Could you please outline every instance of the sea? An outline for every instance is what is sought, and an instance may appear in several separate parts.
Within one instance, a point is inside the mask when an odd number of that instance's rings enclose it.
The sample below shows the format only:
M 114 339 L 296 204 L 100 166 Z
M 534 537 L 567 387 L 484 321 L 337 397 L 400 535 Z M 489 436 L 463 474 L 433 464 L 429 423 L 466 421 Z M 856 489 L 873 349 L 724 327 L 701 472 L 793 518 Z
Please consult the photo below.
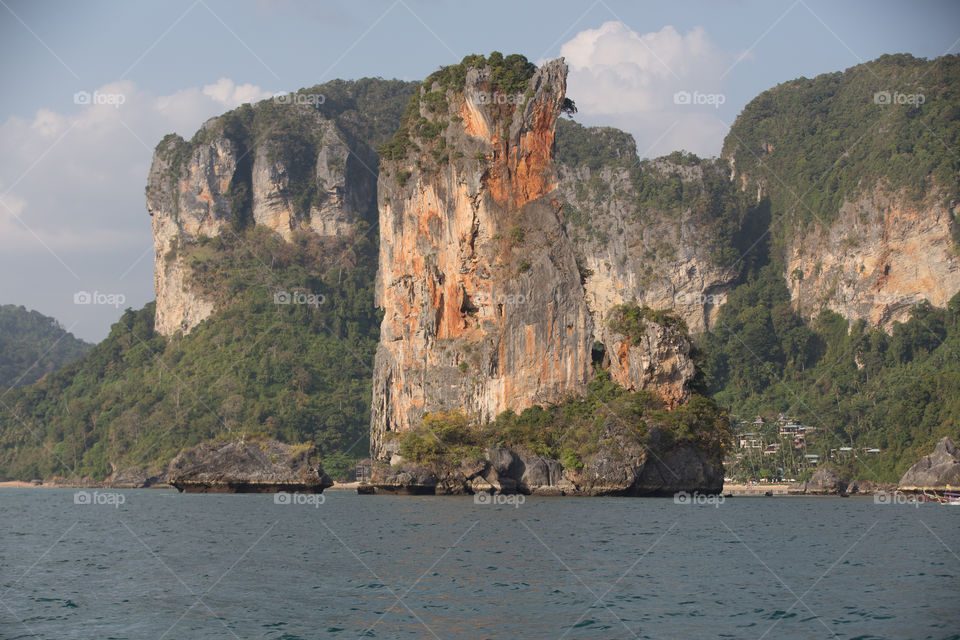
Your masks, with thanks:
M 179 494 L 171 490 L 1 489 L 0 494 L 0 639 L 125 639 L 514 638 L 720 638 L 777 639 L 960 638 L 960 508 L 859 498 L 753 497 L 719 498 L 595 498 L 358 496 L 354 493 L 247 495 Z

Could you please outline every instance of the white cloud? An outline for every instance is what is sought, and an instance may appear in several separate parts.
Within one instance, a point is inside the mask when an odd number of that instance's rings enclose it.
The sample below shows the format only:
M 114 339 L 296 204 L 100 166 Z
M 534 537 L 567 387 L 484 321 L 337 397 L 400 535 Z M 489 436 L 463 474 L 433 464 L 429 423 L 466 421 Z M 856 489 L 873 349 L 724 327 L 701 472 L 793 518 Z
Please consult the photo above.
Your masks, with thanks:
M 150 221 L 144 203 L 144 189 L 155 143 L 172 130 L 189 139 L 205 120 L 246 102 L 269 98 L 273 93 L 223 77 L 210 85 L 186 89 L 160 97 L 125 80 L 82 92 L 65 94 L 61 103 L 38 109 L 31 118 L 9 117 L 0 128 L 0 228 L 0 271 L 17 276 L 4 278 L 0 287 L 0 303 L 19 303 L 56 316 L 66 327 L 78 323 L 74 331 L 85 338 L 99 339 L 119 313 L 111 307 L 73 306 L 72 295 L 79 289 L 123 293 L 131 306 L 139 306 L 152 299 L 152 255 L 141 257 L 152 248 Z
M 233 81 L 227 78 L 221 78 L 216 83 L 203 87 L 203 94 L 213 99 L 228 108 L 247 102 L 255 102 L 271 96 L 272 94 L 262 90 L 257 86 L 251 84 L 235 85 Z
M 656 32 L 639 34 L 619 22 L 606 22 L 598 28 L 582 31 L 562 46 L 561 51 L 569 66 L 568 94 L 576 103 L 580 112 L 578 119 L 587 124 L 605 124 L 626 130 L 634 135 L 641 155 L 650 157 L 665 154 L 681 148 L 703 155 L 715 155 L 719 153 L 727 127 L 710 101 L 725 101 L 721 76 L 734 58 L 715 46 L 704 29 L 698 26 L 683 35 L 669 25 Z M 693 96 L 692 104 L 677 104 L 674 96 L 679 92 L 686 92 Z

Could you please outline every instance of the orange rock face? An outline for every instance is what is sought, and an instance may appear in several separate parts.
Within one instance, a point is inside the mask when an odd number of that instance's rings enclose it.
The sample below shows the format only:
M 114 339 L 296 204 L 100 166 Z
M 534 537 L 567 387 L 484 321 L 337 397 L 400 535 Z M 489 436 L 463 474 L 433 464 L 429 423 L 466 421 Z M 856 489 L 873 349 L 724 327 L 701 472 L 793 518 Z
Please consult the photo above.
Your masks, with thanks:
M 519 104 L 490 104 L 481 98 L 492 90 L 488 70 L 471 69 L 463 92 L 448 92 L 449 112 L 438 116 L 421 107 L 421 116 L 447 120 L 443 135 L 446 154 L 438 161 L 430 155 L 431 145 L 420 140 L 421 152 L 382 164 L 379 189 L 381 238 L 377 298 L 385 313 L 375 367 L 372 415 L 372 453 L 383 457 L 386 434 L 414 427 L 426 411 L 458 409 L 485 421 L 510 408 L 519 411 L 533 404 L 559 400 L 566 393 L 583 389 L 591 374 L 592 327 L 572 248 L 558 217 L 559 206 L 551 197 L 557 185 L 552 153 L 554 129 L 565 89 L 566 66 L 557 60 L 538 70 L 528 83 L 530 98 Z M 395 177 L 407 171 L 410 176 L 403 182 Z
M 920 202 L 901 193 L 890 193 L 879 185 L 855 201 L 842 204 L 837 219 L 826 228 L 818 224 L 808 232 L 795 238 L 789 250 L 785 275 L 795 304 L 804 317 L 813 318 L 823 309 L 831 309 L 851 320 L 864 319 L 872 325 L 889 331 L 895 322 L 908 320 L 913 306 L 924 301 L 943 308 L 960 288 L 960 261 L 954 248 L 954 215 L 937 192 L 928 193 Z

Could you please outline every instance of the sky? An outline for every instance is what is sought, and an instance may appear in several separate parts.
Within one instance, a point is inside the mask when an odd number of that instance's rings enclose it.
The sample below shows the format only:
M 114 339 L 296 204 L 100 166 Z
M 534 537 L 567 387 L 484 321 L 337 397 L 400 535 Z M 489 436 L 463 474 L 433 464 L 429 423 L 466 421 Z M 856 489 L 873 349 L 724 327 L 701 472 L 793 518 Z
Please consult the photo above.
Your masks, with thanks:
M 0 0 L 0 253 L 0 304 L 19 304 L 54 317 L 74 335 L 90 341 L 101 341 L 126 307 L 139 308 L 154 298 L 152 238 L 143 195 L 154 146 L 169 131 L 189 138 L 205 120 L 244 103 L 338 78 L 382 77 L 416 80 L 471 53 L 521 53 L 536 63 L 563 56 L 570 67 L 568 94 L 577 104 L 581 124 L 618 126 L 634 135 L 641 157 L 655 157 L 681 148 L 704 156 L 719 155 L 725 133 L 742 108 L 761 91 L 795 78 L 842 70 L 891 52 L 930 58 L 959 52 L 960 3 L 813 0 L 676 2 L 529 0 L 466 2 L 447 0 L 170 0 L 163 2 Z

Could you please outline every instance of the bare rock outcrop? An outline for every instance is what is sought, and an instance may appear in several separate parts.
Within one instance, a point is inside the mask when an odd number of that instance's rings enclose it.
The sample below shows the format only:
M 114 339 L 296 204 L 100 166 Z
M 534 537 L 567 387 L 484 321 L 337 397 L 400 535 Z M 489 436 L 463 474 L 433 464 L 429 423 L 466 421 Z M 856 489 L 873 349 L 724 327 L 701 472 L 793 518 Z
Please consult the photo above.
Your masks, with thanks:
M 425 83 L 413 125 L 426 132 L 413 143 L 421 150 L 382 160 L 379 189 L 381 234 L 377 302 L 385 311 L 374 370 L 371 445 L 375 457 L 382 457 L 385 432 L 408 430 L 425 412 L 458 408 L 485 421 L 508 408 L 521 410 L 533 404 L 551 402 L 586 385 L 591 373 L 592 327 L 572 246 L 558 218 L 560 203 L 555 199 L 556 177 L 552 158 L 554 129 L 564 97 L 567 66 L 559 59 L 533 72 L 522 94 L 500 101 L 489 68 L 468 68 L 463 86 L 447 90 L 438 81 Z
M 694 363 L 690 356 L 691 345 L 685 336 L 677 329 L 648 321 L 645 325 L 643 335 L 633 338 L 620 334 L 605 324 L 598 330 L 604 346 L 606 356 L 604 362 L 613 380 L 628 390 L 650 390 L 661 396 L 670 408 L 686 403 L 691 394 L 690 385 L 696 373 Z
M 364 211 L 373 210 L 376 178 L 369 161 L 357 161 L 350 149 L 364 149 L 361 141 L 353 140 L 332 121 L 311 107 L 294 103 L 252 107 L 248 105 L 207 121 L 190 142 L 173 134 L 166 136 L 156 148 L 146 190 L 147 209 L 152 218 L 155 261 L 156 330 L 163 335 L 188 332 L 215 311 L 215 304 L 191 286 L 187 249 L 200 238 L 239 233 L 243 227 L 260 224 L 289 241 L 297 231 L 327 236 L 345 236 L 354 228 Z
M 960 486 L 960 450 L 951 439 L 944 437 L 937 444 L 932 454 L 923 457 L 904 474 L 899 483 L 899 491 L 942 491 L 950 489 L 957 490 Z
M 268 493 L 286 491 L 320 493 L 334 483 L 318 465 L 310 461 L 315 449 L 310 445 L 290 445 L 271 440 L 249 441 L 210 441 L 182 452 L 168 465 L 167 481 L 181 492 L 196 493 Z
M 598 155 L 611 165 L 591 167 L 576 156 L 560 156 L 559 187 L 564 202 L 563 219 L 578 256 L 583 274 L 587 302 L 597 326 L 613 306 L 632 303 L 660 310 L 671 309 L 681 317 L 694 334 L 709 330 L 737 277 L 739 262 L 722 259 L 722 224 L 738 225 L 746 210 L 746 201 L 739 198 L 723 163 L 715 160 L 696 160 L 696 164 L 685 165 L 668 157 L 640 162 L 632 137 L 612 129 L 588 128 L 564 120 L 560 133 L 580 142 L 585 147 L 596 146 Z M 665 204 L 654 204 L 652 195 L 641 193 L 642 186 L 653 183 L 663 186 L 679 184 L 676 193 L 692 194 Z M 717 219 L 719 214 L 733 216 L 726 220 Z
M 375 468 L 371 480 L 359 489 L 363 494 L 465 495 L 481 493 L 551 496 L 669 496 L 681 491 L 714 494 L 721 492 L 723 485 L 722 465 L 693 446 L 685 445 L 657 453 L 638 443 L 612 438 L 616 443 L 603 446 L 597 453 L 586 459 L 581 468 L 567 468 L 558 460 L 531 455 L 501 447 L 487 448 L 480 460 L 464 461 L 458 466 L 421 465 L 406 463 L 396 466 L 380 465 Z
M 960 215 L 960 204 L 950 210 L 939 193 L 931 193 L 919 200 L 908 198 L 904 192 L 891 193 L 879 183 L 874 189 L 841 206 L 837 219 L 828 225 L 818 224 L 793 239 L 787 258 L 786 277 L 795 306 L 805 318 L 814 318 L 822 309 L 831 309 L 851 320 L 865 319 L 869 324 L 890 331 L 894 322 L 907 322 L 913 305 L 926 301 L 942 309 L 960 288 L 960 260 L 954 242 L 957 232 L 956 218 Z

